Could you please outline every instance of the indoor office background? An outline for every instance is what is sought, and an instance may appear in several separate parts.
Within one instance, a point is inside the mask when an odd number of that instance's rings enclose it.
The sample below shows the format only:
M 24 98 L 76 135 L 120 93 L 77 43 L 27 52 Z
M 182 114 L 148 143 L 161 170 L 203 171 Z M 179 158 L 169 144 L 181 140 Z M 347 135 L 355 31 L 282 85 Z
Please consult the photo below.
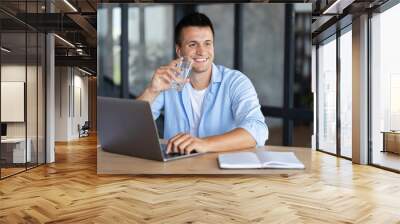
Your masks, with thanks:
M 400 19 L 400 5 L 388 0 L 387 3 L 370 11 L 368 20 L 369 30 L 365 35 L 370 41 L 367 47 L 369 60 L 368 65 L 368 127 L 368 163 L 380 167 L 400 172 L 400 149 L 398 144 L 400 136 L 400 101 L 398 97 L 400 93 L 400 67 L 397 56 L 400 51 L 400 32 L 397 24 Z M 353 74 L 352 65 L 352 22 L 349 16 L 341 16 L 339 29 L 328 29 L 313 39 L 313 55 L 316 72 L 317 92 L 316 128 L 317 138 L 316 149 L 352 160 L 352 93 L 352 78 Z
M 45 62 L 46 55 L 45 50 L 45 38 L 44 33 L 37 29 L 24 23 L 11 18 L 6 11 L 0 10 L 0 40 L 1 54 L 0 59 L 1 103 L 0 107 L 1 131 L 0 158 L 0 178 L 4 178 L 11 175 L 18 173 L 45 163 Z M 29 13 L 40 13 L 42 1 L 28 2 L 26 1 L 18 3 L 18 7 Z M 22 14 L 18 16 L 28 15 Z
M 140 94 L 148 84 L 155 69 L 161 65 L 166 64 L 175 57 L 174 38 L 174 26 L 185 14 L 195 11 L 202 12 L 209 16 L 214 25 L 215 33 L 215 63 L 240 70 L 251 79 L 257 91 L 270 132 L 267 144 L 276 145 L 311 146 L 311 136 L 313 132 L 313 96 L 311 90 L 311 4 L 253 4 L 197 4 L 193 5 L 173 4 L 152 5 L 138 4 L 98 4 L 98 59 L 99 63 L 98 84 L 98 94 L 104 96 L 134 98 Z M 158 121 L 159 129 L 162 130 L 162 122 Z

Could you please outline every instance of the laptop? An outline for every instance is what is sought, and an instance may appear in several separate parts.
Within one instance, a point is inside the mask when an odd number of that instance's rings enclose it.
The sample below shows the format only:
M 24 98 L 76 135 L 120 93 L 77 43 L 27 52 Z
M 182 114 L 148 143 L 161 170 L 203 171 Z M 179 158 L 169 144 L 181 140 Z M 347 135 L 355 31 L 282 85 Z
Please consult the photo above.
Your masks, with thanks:
M 98 138 L 102 149 L 108 152 L 132 156 L 147 159 L 161 161 L 167 161 L 185 158 L 203 154 L 197 152 L 189 154 L 181 154 L 177 153 L 171 154 L 166 153 L 167 144 L 161 144 L 159 138 L 156 126 L 152 115 L 151 108 L 148 102 L 138 100 L 103 97 L 97 97 L 97 103 L 98 111 L 97 115 L 98 131 Z

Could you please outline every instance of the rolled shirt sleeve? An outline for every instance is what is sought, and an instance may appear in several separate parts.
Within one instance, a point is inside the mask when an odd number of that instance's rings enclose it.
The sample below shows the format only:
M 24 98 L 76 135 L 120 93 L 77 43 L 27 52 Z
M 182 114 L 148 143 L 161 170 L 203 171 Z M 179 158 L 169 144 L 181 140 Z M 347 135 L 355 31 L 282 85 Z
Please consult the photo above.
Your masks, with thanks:
M 261 107 L 259 101 L 256 91 L 249 78 L 242 74 L 236 79 L 231 83 L 230 91 L 230 95 L 232 103 L 232 111 L 234 115 L 235 122 L 238 128 L 242 128 L 249 132 L 256 142 L 258 146 L 263 146 L 268 138 L 268 128 L 265 122 L 265 119 L 261 111 Z
M 163 110 L 165 99 L 164 101 L 165 95 L 165 93 L 163 92 L 161 92 L 152 103 L 151 105 L 151 109 L 154 121 L 155 120 L 160 116 L 160 115 L 162 108 Z

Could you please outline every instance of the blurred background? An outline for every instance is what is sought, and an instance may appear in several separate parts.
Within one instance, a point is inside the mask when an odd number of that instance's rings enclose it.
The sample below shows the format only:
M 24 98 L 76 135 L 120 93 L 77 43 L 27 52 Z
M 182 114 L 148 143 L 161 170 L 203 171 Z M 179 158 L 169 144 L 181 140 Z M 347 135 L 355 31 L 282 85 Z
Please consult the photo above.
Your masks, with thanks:
M 213 22 L 215 33 L 215 63 L 239 70 L 248 76 L 255 86 L 270 133 L 267 145 L 286 145 L 311 147 L 311 138 L 313 131 L 313 95 L 311 91 L 311 31 L 312 7 L 311 3 L 282 4 L 278 3 L 270 4 L 260 3 L 238 4 L 164 4 L 108 3 L 98 5 L 97 20 L 98 54 L 97 94 L 101 96 L 124 98 L 136 98 L 149 83 L 155 69 L 162 65 L 166 64 L 175 58 L 174 29 L 176 23 L 185 15 L 196 11 L 206 14 Z M 163 116 L 156 120 L 161 137 L 162 135 Z

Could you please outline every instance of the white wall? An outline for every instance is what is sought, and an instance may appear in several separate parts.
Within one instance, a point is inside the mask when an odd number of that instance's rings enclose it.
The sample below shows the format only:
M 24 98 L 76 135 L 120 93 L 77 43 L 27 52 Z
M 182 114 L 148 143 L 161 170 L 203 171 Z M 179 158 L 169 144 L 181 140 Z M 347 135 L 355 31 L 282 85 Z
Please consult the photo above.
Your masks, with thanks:
M 75 68 L 69 67 L 56 67 L 56 82 L 55 101 L 56 113 L 55 113 L 56 124 L 55 141 L 70 141 L 79 137 L 78 128 L 78 124 L 83 125 L 88 119 L 88 78 L 81 72 Z
M 66 67 L 56 67 L 55 70 L 55 141 L 68 141 L 68 124 L 69 110 L 68 112 L 69 104 L 69 98 L 68 94 L 69 90 L 68 90 L 70 82 L 69 69 Z

